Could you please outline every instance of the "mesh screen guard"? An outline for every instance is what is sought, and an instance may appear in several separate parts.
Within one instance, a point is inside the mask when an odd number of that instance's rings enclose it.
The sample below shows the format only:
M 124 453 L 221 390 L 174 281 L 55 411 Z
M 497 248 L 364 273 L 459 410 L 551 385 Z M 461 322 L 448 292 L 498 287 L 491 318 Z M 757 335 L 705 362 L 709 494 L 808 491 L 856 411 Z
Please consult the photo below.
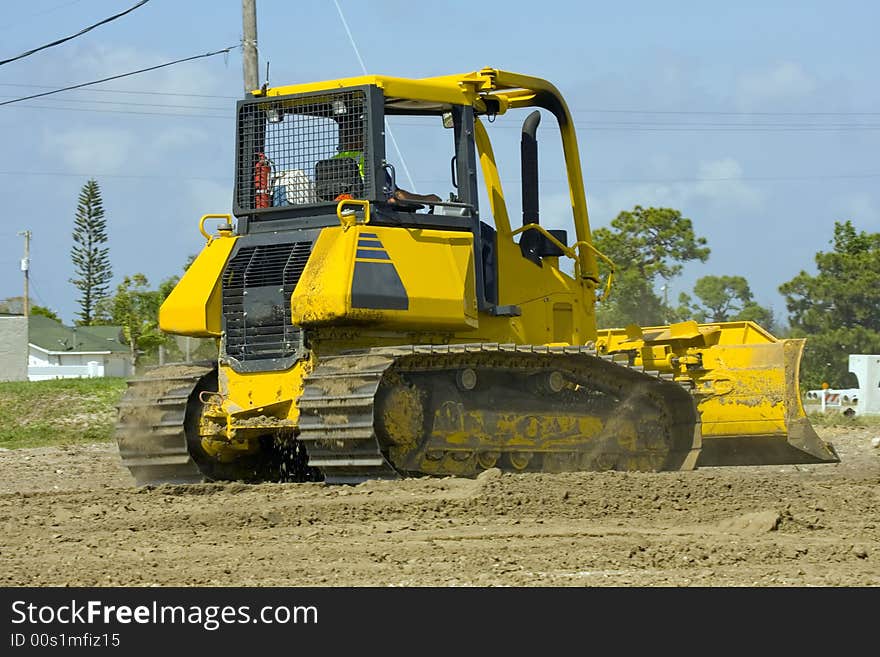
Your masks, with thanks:
M 362 88 L 339 91 L 281 96 L 239 103 L 237 126 L 237 158 L 234 205 L 236 215 L 269 212 L 276 209 L 337 202 L 343 198 L 371 198 L 375 174 L 374 158 L 375 140 L 371 138 L 372 115 L 368 92 Z

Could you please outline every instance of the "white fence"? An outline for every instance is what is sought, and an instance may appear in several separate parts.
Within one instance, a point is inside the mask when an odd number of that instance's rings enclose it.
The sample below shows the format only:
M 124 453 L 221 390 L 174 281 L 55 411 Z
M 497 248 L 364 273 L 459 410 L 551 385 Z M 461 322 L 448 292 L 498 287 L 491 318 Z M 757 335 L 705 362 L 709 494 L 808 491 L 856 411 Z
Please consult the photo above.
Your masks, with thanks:
M 33 381 L 69 378 L 95 378 L 104 376 L 104 365 L 94 361 L 92 361 L 85 365 L 31 366 L 28 367 L 28 380 Z
M 838 389 L 812 390 L 807 393 L 804 400 L 806 410 L 817 410 L 821 412 L 836 411 L 849 415 L 880 415 L 880 355 L 874 354 L 849 354 L 849 370 L 856 378 L 860 388 L 848 389 Z
M 829 389 L 809 390 L 806 395 L 805 403 L 819 406 L 818 410 L 823 413 L 830 410 L 843 411 L 850 409 L 855 413 L 858 405 L 860 389 Z

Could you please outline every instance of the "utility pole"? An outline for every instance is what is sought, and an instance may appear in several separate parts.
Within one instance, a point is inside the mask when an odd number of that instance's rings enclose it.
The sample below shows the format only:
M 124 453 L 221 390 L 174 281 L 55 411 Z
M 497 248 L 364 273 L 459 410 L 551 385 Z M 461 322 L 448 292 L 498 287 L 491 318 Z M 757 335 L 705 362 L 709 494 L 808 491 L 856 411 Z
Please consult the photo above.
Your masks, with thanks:
M 256 8 L 255 4 L 256 0 L 242 0 L 243 34 L 242 38 L 243 66 L 245 97 L 250 97 L 250 92 L 260 87 L 258 67 L 257 34 Z
M 30 242 L 32 234 L 30 230 L 23 231 L 19 231 L 18 234 L 24 236 L 25 240 L 24 249 L 24 256 L 21 261 L 21 269 L 24 275 L 24 295 L 23 302 L 24 316 L 29 318 L 29 264 Z

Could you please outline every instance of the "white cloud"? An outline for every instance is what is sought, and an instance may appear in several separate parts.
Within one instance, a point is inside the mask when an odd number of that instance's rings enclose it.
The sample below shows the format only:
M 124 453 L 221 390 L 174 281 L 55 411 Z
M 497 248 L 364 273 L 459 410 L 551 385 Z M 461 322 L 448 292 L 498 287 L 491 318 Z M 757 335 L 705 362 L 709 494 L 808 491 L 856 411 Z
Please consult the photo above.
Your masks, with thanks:
M 185 63 L 113 81 L 107 84 L 108 88 L 141 91 L 146 90 L 165 93 L 208 94 L 216 93 L 220 85 L 220 79 L 205 62 L 213 60 L 197 60 L 190 63 Z M 77 55 L 72 61 L 72 66 L 76 76 L 86 80 L 108 77 L 165 63 L 179 58 L 179 56 L 157 52 L 140 50 L 133 47 L 120 47 L 101 45 L 79 48 Z M 229 102 L 216 99 L 188 99 L 185 104 L 203 104 L 208 105 L 212 102 Z
M 815 80 L 803 70 L 799 64 L 792 62 L 781 62 L 767 69 L 740 75 L 737 82 L 737 102 L 742 110 L 747 111 L 783 101 L 799 100 L 808 96 L 814 92 L 817 86 Z
M 760 206 L 762 201 L 762 194 L 742 180 L 743 171 L 741 166 L 735 159 L 729 158 L 700 163 L 698 177 L 700 181 L 694 186 L 693 193 L 694 197 L 740 209 L 754 209 Z
M 856 225 L 865 226 L 871 226 L 870 230 L 876 231 L 880 220 L 880 212 L 873 197 L 866 193 L 862 192 L 849 195 L 839 199 L 835 205 L 840 209 L 840 213 L 839 220 L 844 220 L 851 219 Z
M 45 131 L 43 137 L 43 149 L 46 154 L 60 159 L 69 171 L 90 173 L 91 172 L 112 173 L 124 171 L 129 165 L 131 154 L 135 152 L 136 140 L 133 131 L 114 128 L 95 128 L 76 128 L 65 132 Z
M 202 214 L 231 213 L 232 193 L 232 183 L 223 183 L 205 180 L 193 180 L 188 185 L 192 205 Z
M 208 141 L 209 135 L 202 130 L 178 126 L 153 125 L 124 128 L 79 125 L 66 130 L 44 129 L 41 146 L 44 156 L 56 159 L 70 172 L 92 174 L 150 174 L 157 169 L 165 168 L 176 152 L 190 160 L 193 145 Z
M 137 112 L 204 115 L 206 107 L 232 110 L 233 100 L 197 98 L 163 95 L 173 93 L 196 94 L 223 94 L 221 77 L 204 63 L 194 62 L 112 81 L 106 85 L 95 86 L 94 90 L 106 89 L 156 92 L 156 95 L 97 94 L 92 90 L 72 92 L 71 99 L 171 105 L 168 110 L 153 106 L 139 107 L 99 105 L 93 113 L 79 112 L 66 122 L 57 121 L 46 124 L 41 145 L 42 154 L 76 173 L 133 174 L 155 174 L 157 170 L 174 171 L 171 162 L 192 162 L 199 153 L 215 155 L 216 148 L 203 147 L 222 126 L 222 122 L 187 119 L 176 116 L 141 116 Z M 139 69 L 172 60 L 174 56 L 127 46 L 117 47 L 90 44 L 77 49 L 76 56 L 65 60 L 54 73 L 70 80 L 90 80 Z
M 540 215 L 542 224 L 546 225 L 548 229 L 564 229 L 570 231 L 570 241 L 574 241 L 572 229 L 573 216 L 571 200 L 569 194 L 555 194 L 541 199 Z
M 636 205 L 670 207 L 680 209 L 699 205 L 711 213 L 715 211 L 728 215 L 732 211 L 756 211 L 763 205 L 763 194 L 743 180 L 743 171 L 741 166 L 734 158 L 726 157 L 699 163 L 695 181 L 663 182 L 668 175 L 657 174 L 658 182 L 635 183 L 611 187 L 612 191 L 602 195 L 591 195 L 588 199 L 594 226 L 610 221 L 621 211 L 630 209 Z
M 181 126 L 173 126 L 162 129 L 156 136 L 156 140 L 151 144 L 151 149 L 153 157 L 161 157 L 172 151 L 187 148 L 208 141 L 209 137 L 208 133 L 204 130 Z

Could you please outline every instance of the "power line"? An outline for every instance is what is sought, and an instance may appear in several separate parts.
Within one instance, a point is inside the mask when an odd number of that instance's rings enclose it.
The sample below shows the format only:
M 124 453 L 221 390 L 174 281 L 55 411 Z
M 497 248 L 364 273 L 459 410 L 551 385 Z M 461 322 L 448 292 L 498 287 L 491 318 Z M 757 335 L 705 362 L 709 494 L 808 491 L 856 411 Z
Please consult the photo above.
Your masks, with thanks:
M 642 110 L 620 109 L 582 109 L 571 111 L 575 113 L 612 113 L 635 114 L 661 114 L 684 115 L 699 115 L 764 116 L 857 116 L 866 115 L 879 116 L 880 112 L 873 111 L 869 112 L 833 111 L 791 112 L 757 111 L 726 111 L 704 110 Z
M 698 110 L 648 110 L 591 108 L 593 109 L 571 109 L 573 114 L 600 113 L 627 114 L 693 115 L 761 116 L 880 116 L 880 111 L 817 111 L 813 112 L 733 111 Z M 172 92 L 114 89 L 94 89 L 89 93 L 112 93 L 155 96 L 175 96 L 220 99 L 238 100 L 240 96 L 226 95 L 198 94 L 182 92 Z M 51 89 L 60 85 L 45 85 L 1 82 L 0 87 L 11 87 Z
M 140 0 L 138 3 L 126 10 L 87 27 L 72 35 L 58 39 L 52 42 L 27 51 L 16 56 L 5 60 L 0 60 L 0 66 L 29 56 L 46 49 L 59 45 L 83 35 L 92 30 L 98 27 L 113 21 L 133 11 L 150 1 L 148 0 Z
M 635 178 L 610 178 L 586 177 L 586 183 L 663 184 L 678 184 L 712 182 L 770 182 L 824 180 L 847 180 L 880 178 L 880 173 L 853 174 L 821 174 L 794 176 L 761 176 L 693 178 L 659 178 L 655 179 Z M 172 175 L 80 173 L 43 171 L 0 171 L 0 175 L 21 176 L 48 176 L 137 179 L 164 179 L 182 181 L 222 181 L 231 182 L 228 176 L 199 177 Z M 540 183 L 565 183 L 566 179 L 541 178 Z M 448 182 L 448 179 L 418 179 L 418 182 L 429 183 L 437 183 Z M 502 183 L 512 184 L 522 182 L 518 179 L 503 178 Z
M 338 0 L 333 0 L 342 23 L 351 45 L 360 64 L 364 75 L 367 75 L 367 69 L 351 31 L 346 20 Z M 403 154 L 394 135 L 389 122 L 386 117 L 385 122 L 388 134 L 390 138 L 412 189 L 414 190 L 415 186 L 412 175 L 407 165 Z
M 212 112 L 208 114 L 202 114 L 191 112 L 179 112 L 171 111 L 165 112 L 103 108 L 99 107 L 72 107 L 64 105 L 29 105 L 12 108 L 12 109 L 27 110 L 37 109 L 42 110 L 124 114 L 148 116 L 166 116 L 177 117 L 231 119 L 236 115 L 227 108 L 215 108 L 180 105 L 143 104 L 142 107 L 150 107 L 174 109 L 188 109 Z M 74 101 L 70 102 L 90 102 L 88 101 Z M 140 104 L 131 104 L 136 106 Z
M 684 124 L 666 126 L 634 125 L 628 126 L 621 124 L 592 124 L 576 123 L 582 128 L 600 132 L 676 132 L 717 133 L 721 132 L 734 133 L 799 133 L 850 132 L 875 131 L 880 129 L 880 124 L 871 124 L 846 126 L 836 125 L 824 126 L 820 125 L 799 127 L 780 126 L 768 127 L 750 127 L 718 125 L 714 126 L 689 126 Z
M 803 123 L 799 124 L 771 123 L 752 124 L 746 123 L 719 123 L 655 122 L 591 121 L 577 120 L 572 123 L 579 128 L 590 129 L 597 131 L 672 132 L 829 132 L 873 130 L 880 130 L 880 123 Z M 411 128 L 432 127 L 433 123 L 412 121 L 403 123 L 397 121 L 391 124 L 396 127 Z M 497 123 L 491 126 L 490 130 L 520 130 L 520 126 L 513 124 L 499 125 Z M 547 130 L 559 131 L 555 124 L 546 128 Z
M 167 92 L 153 91 L 131 90 L 105 89 L 92 89 L 89 93 L 111 93 L 141 95 L 154 96 L 172 96 L 238 100 L 240 96 L 222 95 L 198 94 L 179 92 Z M 60 85 L 42 85 L 18 83 L 0 83 L 0 87 L 16 87 L 29 88 L 54 89 Z
M 862 123 L 858 124 L 840 123 L 770 124 L 722 123 L 623 122 L 573 121 L 579 131 L 585 130 L 593 132 L 667 132 L 684 133 L 688 132 L 707 133 L 723 132 L 738 133 L 794 133 L 859 132 L 880 130 L 880 123 Z M 235 117 L 228 109 L 195 105 L 140 103 L 117 101 L 99 101 L 67 98 L 67 102 L 176 109 L 189 109 L 212 113 L 135 111 L 120 109 L 104 109 L 96 107 L 80 107 L 37 105 L 29 105 L 20 109 L 31 109 L 123 114 L 146 116 L 197 118 L 208 118 L 228 120 Z M 393 123 L 393 127 L 406 129 L 430 127 L 434 124 L 423 122 Z M 496 125 L 492 125 L 492 130 L 520 130 L 518 125 Z M 556 126 L 548 126 L 546 130 L 557 130 Z
M 24 17 L 25 22 L 35 17 L 47 14 L 83 1 L 81 0 L 71 0 L 71 1 L 42 10 Z M 0 26 L 0 30 L 5 30 L 16 24 L 14 23 L 10 23 Z
M 825 123 L 821 122 L 803 123 L 753 123 L 719 122 L 689 122 L 635 121 L 575 121 L 575 124 L 584 125 L 613 126 L 665 127 L 713 128 L 717 127 L 732 128 L 782 128 L 786 129 L 795 128 L 880 128 L 880 123 Z M 512 126 L 518 129 L 520 126 Z
M 818 175 L 800 176 L 732 177 L 697 178 L 664 178 L 652 179 L 602 178 L 585 176 L 585 183 L 588 187 L 591 183 L 613 184 L 691 184 L 713 182 L 779 182 L 845 180 L 859 180 L 880 178 L 880 173 L 870 174 Z M 561 178 L 556 179 L 542 178 L 538 181 L 542 184 L 551 183 L 568 183 L 567 179 Z M 419 183 L 435 184 L 448 182 L 448 179 L 418 179 Z M 502 184 L 521 184 L 521 179 L 501 178 Z
M 41 171 L 0 171 L 0 176 L 48 176 L 57 177 L 98 178 L 141 179 L 163 179 L 185 181 L 223 181 L 230 182 L 230 176 L 202 177 L 163 175 L 135 174 L 104 174 L 63 172 Z
M 820 122 L 804 123 L 752 123 L 696 122 L 626 121 L 574 120 L 575 125 L 594 126 L 627 126 L 650 127 L 696 127 L 766 128 L 782 129 L 801 128 L 818 128 L 875 129 L 880 128 L 880 123 L 824 123 Z M 63 102 L 93 104 L 180 109 L 189 109 L 211 111 L 228 111 L 228 108 L 213 106 L 161 103 L 145 103 L 111 100 L 68 98 Z M 397 127 L 432 126 L 435 125 L 424 121 L 418 122 L 400 122 L 396 121 L 391 124 Z M 520 126 L 495 124 L 494 128 L 519 129 Z M 0 98 L 14 98 L 14 96 L 0 96 Z M 62 109 L 76 109 L 74 108 L 58 108 Z M 177 94 L 163 94 L 173 96 Z M 552 130 L 556 126 L 549 126 Z
M 186 112 L 159 112 L 124 110 L 119 110 L 92 108 L 55 106 L 29 105 L 28 106 L 14 109 L 32 109 L 81 112 L 122 114 L 142 116 L 177 117 L 186 118 L 215 119 L 234 120 L 234 114 L 223 115 L 219 114 L 201 114 Z
M 224 49 L 199 55 L 189 57 L 142 69 L 122 74 L 111 76 L 98 80 L 70 86 L 63 88 L 6 101 L 0 102 L 0 106 L 7 105 L 76 89 L 113 80 L 127 77 L 198 59 L 205 58 L 222 54 L 227 54 L 234 49 L 240 47 L 239 45 L 234 45 Z
M 33 297 L 38 301 L 40 305 L 44 307 L 48 307 L 48 305 L 45 301 L 42 296 L 36 288 L 35 281 L 32 274 L 30 277 L 30 287 Z
M 722 177 L 690 179 L 608 179 L 592 178 L 594 182 L 615 183 L 653 183 L 666 184 L 712 182 L 720 182 L 729 181 L 733 182 L 786 181 L 867 179 L 880 178 L 880 173 L 868 173 L 864 174 L 841 174 L 794 176 Z
M 144 103 L 110 100 L 104 100 L 73 98 L 66 97 L 62 99 L 49 99 L 53 101 L 58 100 L 63 102 L 85 104 L 113 105 L 143 107 L 169 108 L 176 109 L 191 109 L 211 111 L 229 111 L 228 107 L 211 106 L 162 103 Z M 15 98 L 15 96 L 10 96 L 2 95 L 0 98 Z M 31 104 L 26 107 L 36 107 Z M 72 108 L 63 108 L 66 109 L 74 109 Z
M 804 116 L 880 116 L 880 111 L 821 111 L 799 112 L 749 111 L 684 110 L 615 109 L 595 108 L 586 109 L 571 109 L 572 114 L 593 114 L 597 113 L 626 114 L 690 115 L 727 116 L 768 116 L 793 117 Z M 173 96 L 203 98 L 237 100 L 241 97 L 230 95 L 198 94 L 182 92 L 172 92 L 112 89 L 93 89 L 90 93 L 111 93 L 156 96 Z M 59 85 L 45 85 L 1 82 L 0 87 L 12 87 L 50 89 Z

